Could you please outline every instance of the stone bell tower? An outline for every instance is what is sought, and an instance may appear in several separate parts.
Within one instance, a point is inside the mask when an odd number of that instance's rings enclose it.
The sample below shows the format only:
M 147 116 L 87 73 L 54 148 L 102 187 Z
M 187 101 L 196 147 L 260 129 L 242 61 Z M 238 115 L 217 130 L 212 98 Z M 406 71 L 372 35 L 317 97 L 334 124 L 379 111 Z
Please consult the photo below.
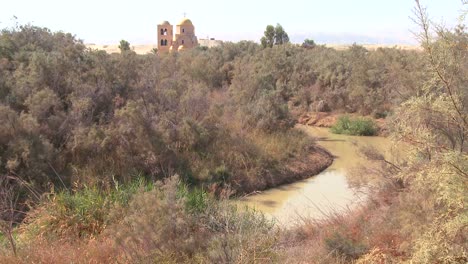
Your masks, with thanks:
M 162 23 L 157 26 L 158 34 L 158 51 L 161 52 L 167 52 L 169 51 L 171 46 L 172 46 L 173 34 L 173 26 L 167 21 L 163 21 Z

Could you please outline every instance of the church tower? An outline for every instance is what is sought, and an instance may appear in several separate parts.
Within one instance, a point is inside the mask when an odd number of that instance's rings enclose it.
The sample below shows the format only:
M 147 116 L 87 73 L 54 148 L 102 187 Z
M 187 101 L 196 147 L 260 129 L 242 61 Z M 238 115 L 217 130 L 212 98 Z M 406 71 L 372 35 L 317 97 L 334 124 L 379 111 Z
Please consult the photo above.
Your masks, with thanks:
M 195 28 L 190 19 L 186 18 L 183 18 L 176 26 L 176 33 L 173 40 L 172 45 L 172 50 L 183 51 L 181 50 L 190 49 L 195 47 L 198 45 L 198 41 L 196 36 L 195 33 Z
M 191 49 L 198 46 L 198 40 L 195 34 L 195 28 L 190 19 L 184 17 L 176 26 L 176 31 L 174 35 L 173 31 L 173 27 L 168 21 L 164 21 L 157 26 L 158 30 L 158 52 L 163 52 L 182 51 L 187 49 Z
M 162 23 L 157 26 L 158 34 L 158 51 L 163 52 L 167 52 L 169 51 L 171 46 L 172 46 L 173 34 L 173 26 L 167 21 L 163 21 Z

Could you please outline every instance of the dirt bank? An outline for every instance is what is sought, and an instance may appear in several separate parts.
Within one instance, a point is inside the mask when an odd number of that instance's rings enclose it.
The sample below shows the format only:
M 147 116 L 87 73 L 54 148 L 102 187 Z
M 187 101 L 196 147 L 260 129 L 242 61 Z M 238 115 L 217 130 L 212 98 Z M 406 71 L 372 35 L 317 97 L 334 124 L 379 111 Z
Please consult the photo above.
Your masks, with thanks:
M 279 170 L 265 171 L 261 177 L 245 177 L 240 180 L 233 180 L 230 185 L 230 195 L 239 196 L 251 194 L 285 184 L 291 183 L 311 177 L 318 174 L 330 166 L 333 162 L 333 155 L 325 149 L 316 145 L 310 148 L 308 154 L 302 157 L 293 157 Z M 216 189 L 216 193 L 222 196 L 227 190 L 220 186 L 212 186 Z
M 330 127 L 335 124 L 335 123 L 340 115 L 340 114 L 325 112 L 311 112 L 301 115 L 298 119 L 298 123 L 300 124 L 312 126 L 323 127 Z

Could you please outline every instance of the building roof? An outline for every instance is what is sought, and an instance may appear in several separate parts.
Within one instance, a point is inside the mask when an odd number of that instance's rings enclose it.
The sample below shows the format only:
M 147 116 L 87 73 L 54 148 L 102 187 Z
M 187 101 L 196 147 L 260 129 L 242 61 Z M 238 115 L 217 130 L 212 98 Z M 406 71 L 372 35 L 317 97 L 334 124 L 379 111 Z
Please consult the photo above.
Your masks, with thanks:
M 167 21 L 163 21 L 158 25 L 169 25 L 171 24 Z
M 177 25 L 181 26 L 182 25 L 189 26 L 187 25 L 193 26 L 193 25 L 190 19 L 186 18 L 183 18 Z

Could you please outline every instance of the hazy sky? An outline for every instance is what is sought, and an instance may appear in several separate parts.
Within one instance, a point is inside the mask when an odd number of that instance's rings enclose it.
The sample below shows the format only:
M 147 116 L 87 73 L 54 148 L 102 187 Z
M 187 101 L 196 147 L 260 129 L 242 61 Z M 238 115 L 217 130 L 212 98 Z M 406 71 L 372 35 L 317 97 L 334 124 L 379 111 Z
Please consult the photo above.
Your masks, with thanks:
M 143 44 L 156 43 L 156 26 L 161 20 L 166 20 L 175 25 L 183 16 L 185 11 L 196 27 L 196 33 L 199 38 L 212 37 L 217 39 L 236 41 L 245 39 L 258 41 L 267 25 L 280 23 L 289 34 L 292 42 L 301 42 L 305 38 L 311 38 L 320 43 L 383 43 L 387 44 L 406 43 L 415 43 L 410 30 L 415 28 L 410 18 L 414 4 L 413 0 L 290 0 L 279 1 L 233 0 L 228 1 L 202 0 L 184 0 L 174 1 L 112 0 L 82 0 L 78 1 L 54 0 L 0 0 L 0 28 L 4 28 L 12 25 L 12 17 L 17 16 L 20 23 L 32 23 L 33 25 L 47 27 L 55 31 L 59 30 L 72 33 L 87 43 L 106 44 L 116 43 L 123 38 L 134 44 Z M 447 26 L 454 25 L 459 15 L 459 11 L 462 7 L 461 0 L 421 0 L 434 20 L 439 22 L 444 21 Z

